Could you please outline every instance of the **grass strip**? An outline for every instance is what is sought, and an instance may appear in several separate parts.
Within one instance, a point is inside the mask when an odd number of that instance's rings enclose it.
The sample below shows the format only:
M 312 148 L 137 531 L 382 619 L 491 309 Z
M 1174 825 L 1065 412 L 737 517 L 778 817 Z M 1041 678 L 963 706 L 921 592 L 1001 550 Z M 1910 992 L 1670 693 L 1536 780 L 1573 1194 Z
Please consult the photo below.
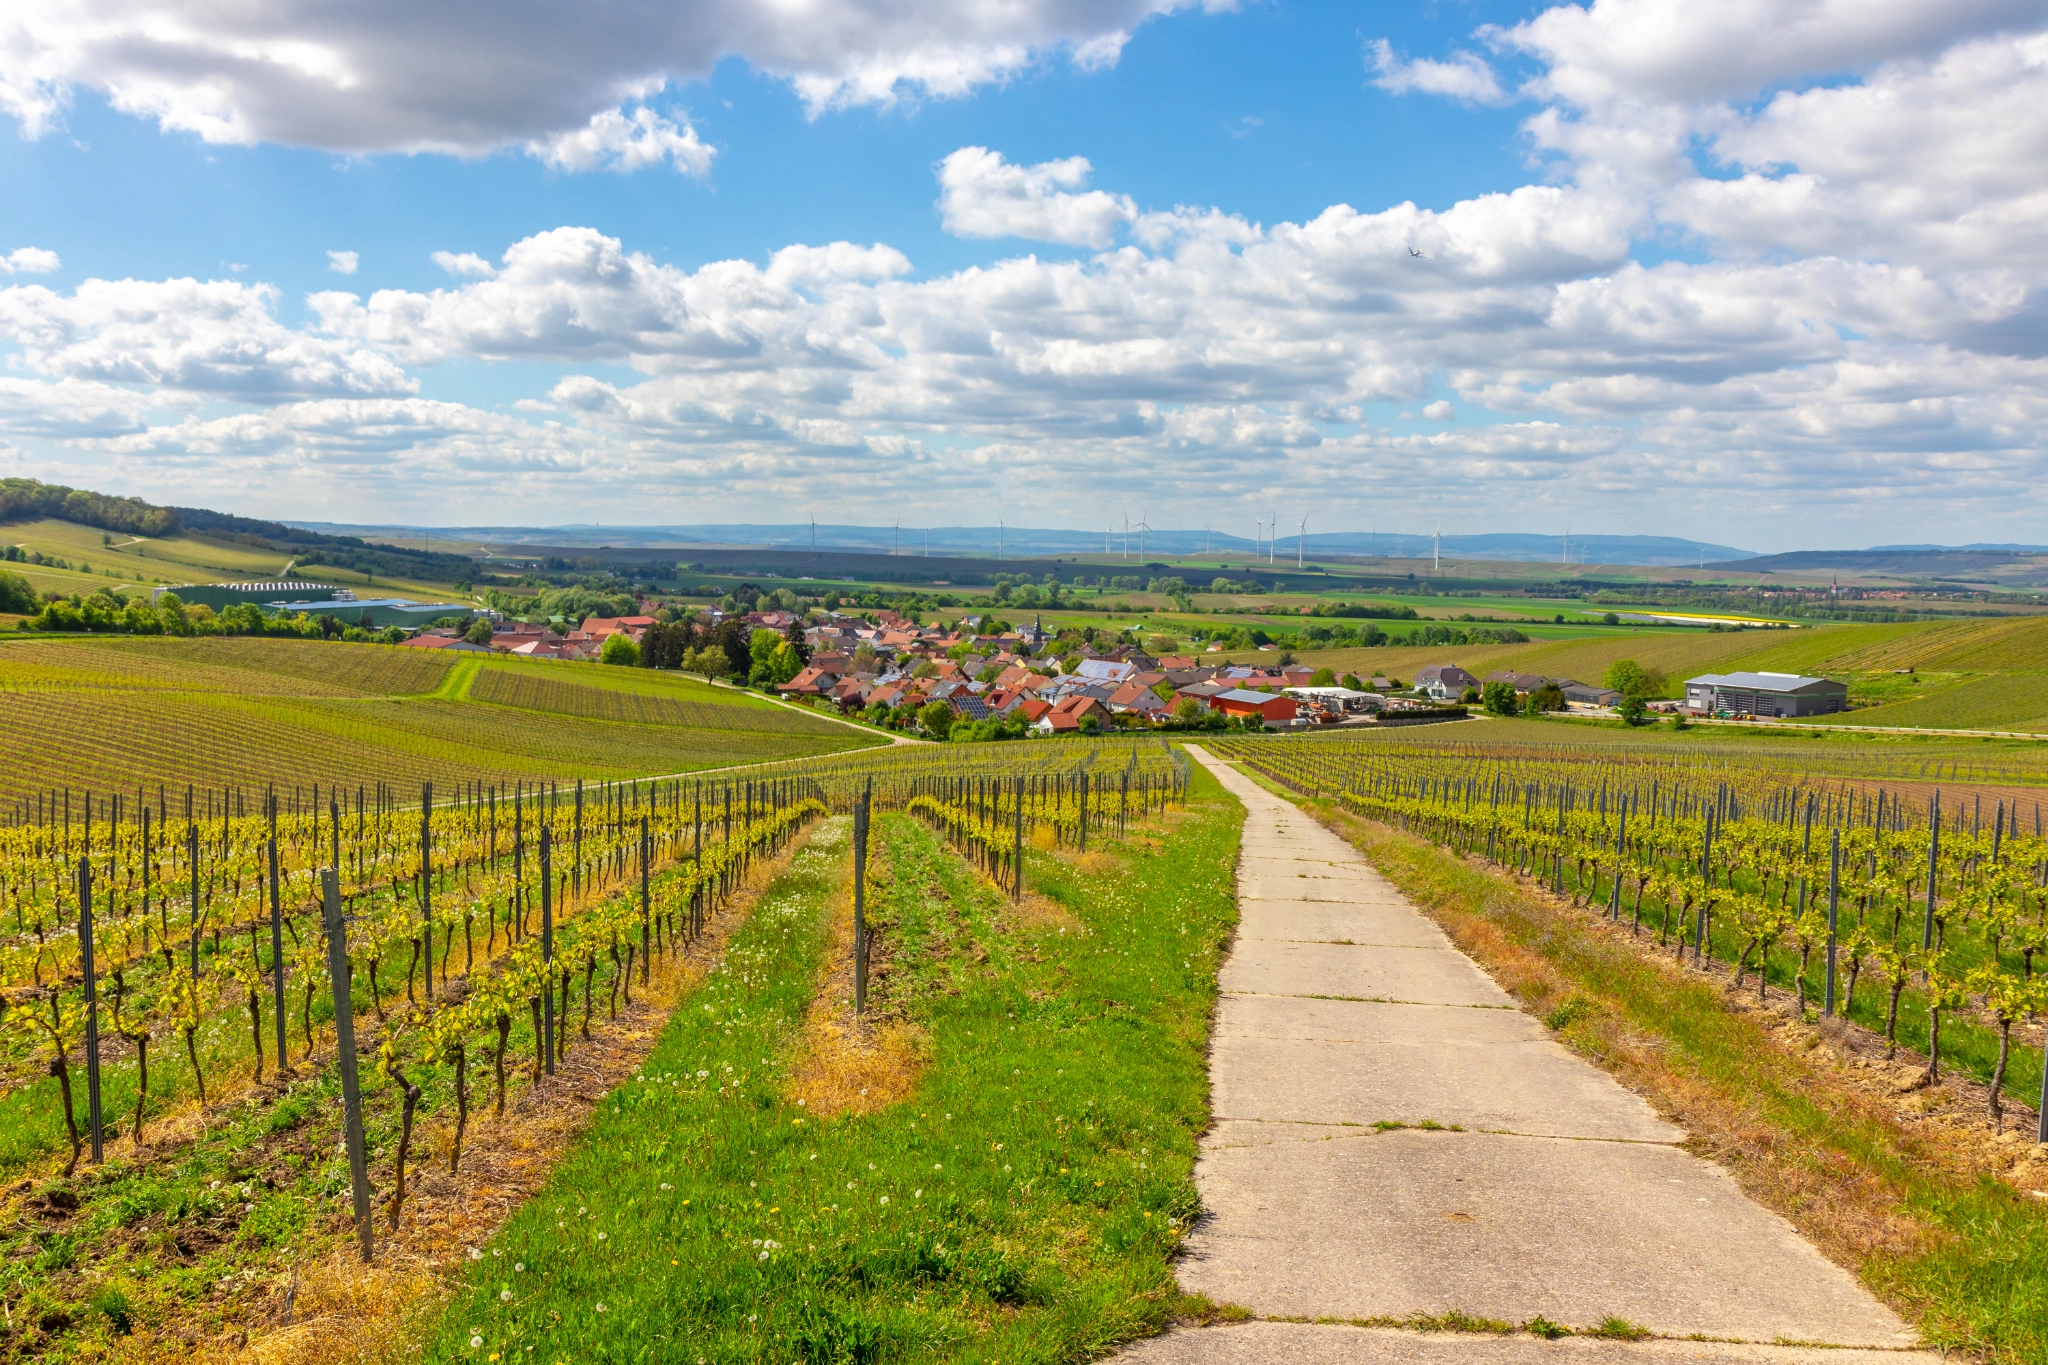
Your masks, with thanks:
M 1207 1114 L 1206 1044 L 1218 958 L 1236 916 L 1232 873 L 1242 809 L 1199 772 L 1189 810 L 1081 860 L 1034 854 L 1025 905 L 1007 902 L 920 824 L 896 815 L 877 821 L 875 922 L 881 942 L 877 1010 L 920 1031 L 928 1065 L 910 1098 L 877 1111 L 822 1114 L 796 1101 L 805 1027 L 847 864 L 845 826 L 824 827 L 728 948 L 728 969 L 679 1010 L 636 1078 L 604 1099 L 583 1146 L 471 1264 L 467 1284 L 424 1349 L 434 1360 L 1047 1361 L 1078 1359 L 1159 1329 L 1181 1309 L 1171 1264 L 1196 1204 L 1191 1172 Z
M 1727 1166 L 1747 1194 L 1780 1213 L 1916 1325 L 1930 1345 L 2015 1364 L 2048 1359 L 2048 1206 L 2000 1181 L 1977 1158 L 1939 1133 L 1902 1124 L 1895 1112 L 1851 1084 L 1840 1061 L 1813 1030 L 1727 1007 L 1723 991 L 1596 927 L 1593 916 L 1527 894 L 1512 882 L 1405 832 L 1282 792 L 1346 837 L 1529 1011 L 1559 1030 L 1562 1041 L 1616 1075 L 1693 1134 L 1689 1147 Z

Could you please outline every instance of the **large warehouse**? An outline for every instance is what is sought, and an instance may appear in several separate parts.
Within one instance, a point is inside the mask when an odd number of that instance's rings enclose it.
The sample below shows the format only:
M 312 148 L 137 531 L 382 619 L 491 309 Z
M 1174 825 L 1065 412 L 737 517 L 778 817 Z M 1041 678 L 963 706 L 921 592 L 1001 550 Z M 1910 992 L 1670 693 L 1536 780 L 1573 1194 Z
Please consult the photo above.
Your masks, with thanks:
M 1729 714 L 1788 718 L 1838 713 L 1847 709 L 1847 684 L 1824 678 L 1772 672 L 1738 672 L 1725 675 L 1704 675 L 1686 680 L 1686 710 L 1702 714 Z

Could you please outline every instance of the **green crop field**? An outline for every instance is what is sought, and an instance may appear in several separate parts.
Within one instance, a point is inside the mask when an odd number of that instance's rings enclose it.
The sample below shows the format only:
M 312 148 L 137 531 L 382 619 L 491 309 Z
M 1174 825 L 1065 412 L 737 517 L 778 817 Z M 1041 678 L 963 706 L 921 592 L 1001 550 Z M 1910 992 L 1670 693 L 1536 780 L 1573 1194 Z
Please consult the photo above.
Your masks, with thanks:
M 282 576 L 291 560 L 288 555 L 188 532 L 162 537 L 143 537 L 111 532 L 61 520 L 41 520 L 0 526 L 0 542 L 67 562 L 72 568 L 9 562 L 5 567 L 29 580 L 39 591 L 88 594 L 101 590 L 120 590 L 124 583 L 129 593 L 163 584 L 272 580 Z M 298 578 L 356 588 L 373 588 L 377 594 L 441 601 L 449 599 L 449 588 L 413 581 L 371 577 L 356 571 L 321 566 L 296 573 Z
M 0 804 L 48 789 L 132 790 L 166 784 L 282 786 L 502 782 L 569 771 L 605 778 L 635 777 L 830 753 L 879 742 L 860 731 L 731 690 L 594 664 L 507 664 L 486 668 L 438 651 L 369 644 L 212 637 L 21 640 L 0 646 L 0 697 L 7 708 Z
M 229 637 L 183 639 L 160 637 L 87 639 L 61 638 L 10 641 L 0 646 L 0 690 L 170 691 L 248 696 L 396 696 L 432 693 L 448 674 L 457 657 L 437 651 L 381 645 L 350 645 L 338 648 L 322 642 Z

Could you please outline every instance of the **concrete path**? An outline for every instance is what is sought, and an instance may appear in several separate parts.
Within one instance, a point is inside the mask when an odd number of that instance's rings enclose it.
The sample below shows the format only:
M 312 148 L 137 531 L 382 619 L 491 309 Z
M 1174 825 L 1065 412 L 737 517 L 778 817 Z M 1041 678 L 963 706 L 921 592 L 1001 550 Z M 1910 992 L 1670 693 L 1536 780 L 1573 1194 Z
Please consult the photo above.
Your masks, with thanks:
M 1282 1360 L 1291 1365 L 1409 1362 L 1808 1361 L 1819 1353 L 1832 1365 L 1919 1358 L 1914 1334 L 1850 1275 L 1826 1260 L 1782 1219 L 1749 1201 L 1723 1170 L 1680 1149 L 1684 1134 L 1604 1073 L 1565 1049 L 1344 842 L 1299 810 L 1190 746 L 1247 809 L 1239 871 L 1240 929 L 1224 967 L 1210 1062 L 1215 1120 L 1195 1173 L 1205 1212 L 1178 1273 L 1184 1289 L 1274 1320 L 1175 1333 L 1129 1348 L 1122 1358 L 1145 1365 Z M 1715 1337 L 1718 1344 L 1441 1335 L 1316 1324 L 1452 1313 L 1519 1324 L 1539 1315 L 1578 1328 L 1618 1317 L 1666 1338 Z

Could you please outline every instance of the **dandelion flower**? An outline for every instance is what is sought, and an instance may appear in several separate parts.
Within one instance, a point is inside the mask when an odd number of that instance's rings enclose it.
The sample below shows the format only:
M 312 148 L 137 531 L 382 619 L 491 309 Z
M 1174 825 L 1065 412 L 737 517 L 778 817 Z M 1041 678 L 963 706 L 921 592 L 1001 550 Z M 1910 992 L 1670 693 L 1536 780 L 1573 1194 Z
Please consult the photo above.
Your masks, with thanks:
M 515 1262 L 515 1272 L 523 1272 L 525 1268 L 523 1261 Z
M 469 1344 L 471 1349 L 479 1349 L 483 1344 L 483 1338 L 479 1335 L 473 1335 L 470 1340 Z
M 513 1297 L 512 1292 L 508 1289 L 504 1289 L 500 1291 L 499 1298 L 501 1302 L 509 1302 Z
M 595 1311 L 599 1313 L 603 1313 L 607 1311 L 607 1307 L 603 1302 L 598 1302 L 595 1306 Z
M 886 1205 L 889 1201 L 889 1196 L 884 1195 L 880 1197 L 880 1205 Z

